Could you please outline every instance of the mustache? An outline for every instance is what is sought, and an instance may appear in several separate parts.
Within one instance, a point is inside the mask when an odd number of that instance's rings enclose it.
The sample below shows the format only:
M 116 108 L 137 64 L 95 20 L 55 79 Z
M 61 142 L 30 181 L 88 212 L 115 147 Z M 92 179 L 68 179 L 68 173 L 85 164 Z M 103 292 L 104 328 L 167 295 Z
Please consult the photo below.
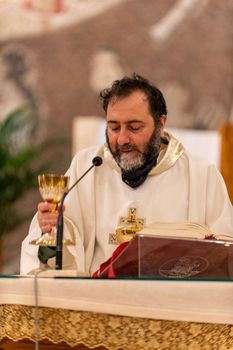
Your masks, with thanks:
M 116 151 L 120 152 L 123 151 L 132 151 L 134 150 L 139 151 L 137 146 L 134 144 L 126 143 L 128 144 L 118 145 L 117 146 Z

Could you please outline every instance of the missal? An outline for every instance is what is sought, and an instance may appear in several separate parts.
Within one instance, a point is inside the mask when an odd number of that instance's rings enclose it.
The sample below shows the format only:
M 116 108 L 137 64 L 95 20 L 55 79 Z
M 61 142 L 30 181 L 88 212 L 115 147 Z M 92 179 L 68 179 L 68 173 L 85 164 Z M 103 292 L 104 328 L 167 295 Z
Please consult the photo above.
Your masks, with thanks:
M 138 233 L 131 241 L 118 246 L 110 259 L 101 266 L 96 277 L 109 278 L 148 278 L 171 279 L 233 280 L 233 241 L 217 239 L 210 235 L 208 239 L 173 237 L 169 236 Z M 206 236 L 204 230 L 202 235 Z

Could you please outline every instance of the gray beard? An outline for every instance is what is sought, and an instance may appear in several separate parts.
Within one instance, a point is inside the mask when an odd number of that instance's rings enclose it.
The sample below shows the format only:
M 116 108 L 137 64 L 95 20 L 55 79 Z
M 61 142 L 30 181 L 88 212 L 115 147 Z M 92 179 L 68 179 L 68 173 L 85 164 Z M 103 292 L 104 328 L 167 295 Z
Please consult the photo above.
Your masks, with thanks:
M 130 171 L 134 169 L 137 169 L 143 166 L 145 161 L 144 160 L 143 154 L 138 154 L 138 156 L 133 159 L 128 158 L 127 155 L 127 154 L 120 156 L 116 156 L 116 158 L 115 159 L 121 169 L 125 171 Z
M 158 155 L 160 148 L 161 143 L 160 128 L 158 125 L 154 130 L 151 137 L 147 143 L 145 145 L 145 149 L 143 153 L 138 153 L 137 157 L 131 158 L 127 156 L 127 153 L 122 155 L 121 153 L 121 149 L 137 149 L 134 145 L 130 144 L 126 144 L 121 146 L 118 146 L 116 151 L 114 153 L 112 150 L 110 145 L 108 136 L 106 130 L 106 139 L 108 146 L 109 149 L 113 157 L 120 168 L 124 171 L 129 171 L 136 170 L 142 167 L 147 164 L 148 161 L 157 155 Z

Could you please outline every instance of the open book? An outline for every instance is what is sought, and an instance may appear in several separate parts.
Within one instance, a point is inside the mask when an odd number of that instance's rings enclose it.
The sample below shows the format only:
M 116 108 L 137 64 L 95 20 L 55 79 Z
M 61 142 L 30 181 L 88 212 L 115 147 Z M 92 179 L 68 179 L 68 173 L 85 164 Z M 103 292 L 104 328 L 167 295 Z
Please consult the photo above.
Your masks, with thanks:
M 205 239 L 206 238 L 222 240 L 233 240 L 233 234 L 232 236 L 221 233 L 212 232 L 209 228 L 210 227 L 194 222 L 185 222 L 156 222 L 147 226 L 139 232 L 141 234 L 165 236 L 173 237 L 190 238 L 196 238 L 201 239 L 201 238 Z

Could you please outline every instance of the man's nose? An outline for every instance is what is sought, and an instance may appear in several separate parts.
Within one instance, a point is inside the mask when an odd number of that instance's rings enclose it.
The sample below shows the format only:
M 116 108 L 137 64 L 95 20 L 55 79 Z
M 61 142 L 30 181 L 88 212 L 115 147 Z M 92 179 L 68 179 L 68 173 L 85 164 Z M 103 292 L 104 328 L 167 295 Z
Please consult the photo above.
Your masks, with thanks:
M 128 130 L 122 128 L 119 133 L 118 136 L 118 137 L 117 141 L 118 145 L 122 145 L 126 144 L 130 142 L 130 139 Z

